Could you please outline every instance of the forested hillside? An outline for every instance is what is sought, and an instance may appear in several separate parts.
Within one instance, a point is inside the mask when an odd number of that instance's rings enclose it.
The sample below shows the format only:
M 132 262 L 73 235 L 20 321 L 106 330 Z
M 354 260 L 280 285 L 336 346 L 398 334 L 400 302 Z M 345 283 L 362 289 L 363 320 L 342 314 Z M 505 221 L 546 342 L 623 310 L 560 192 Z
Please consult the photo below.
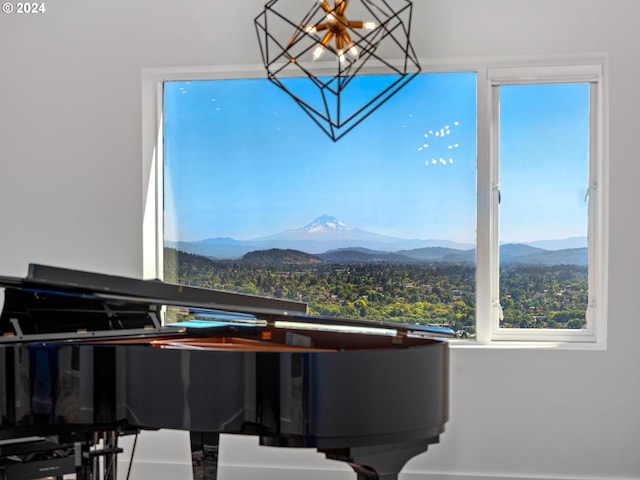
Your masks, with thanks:
M 329 261 L 297 251 L 274 249 L 262 252 L 253 252 L 238 260 L 216 260 L 171 249 L 165 249 L 165 279 L 172 282 L 255 295 L 283 298 L 306 302 L 312 314 L 452 327 L 462 336 L 473 336 L 475 332 L 475 265 L 467 263 L 458 264 L 439 262 L 351 262 Z M 583 328 L 587 299 L 587 280 L 586 267 L 571 265 L 510 265 L 502 268 L 501 297 L 506 327 L 539 328 Z

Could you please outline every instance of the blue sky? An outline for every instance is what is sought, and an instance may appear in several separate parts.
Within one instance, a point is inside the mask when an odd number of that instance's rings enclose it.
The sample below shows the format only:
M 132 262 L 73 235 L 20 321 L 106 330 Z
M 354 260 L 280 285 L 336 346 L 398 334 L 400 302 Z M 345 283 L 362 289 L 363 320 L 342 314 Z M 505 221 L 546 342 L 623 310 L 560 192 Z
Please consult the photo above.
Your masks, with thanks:
M 421 74 L 339 141 L 334 143 L 286 94 L 265 79 L 165 82 L 164 111 L 165 133 L 165 240 L 198 240 L 215 237 L 249 239 L 299 227 L 326 213 L 354 227 L 403 238 L 442 239 L 471 243 L 475 242 L 476 192 L 476 169 L 475 73 Z M 520 125 L 504 132 L 503 155 L 513 159 L 501 171 L 504 180 L 523 176 L 536 182 L 535 191 L 544 192 L 542 205 L 557 205 L 556 173 L 567 171 L 561 181 L 569 181 L 570 206 L 556 229 L 543 238 L 562 238 L 583 233 L 566 218 L 579 218 L 578 189 L 584 199 L 585 179 L 572 179 L 577 159 L 570 139 L 576 138 L 574 119 L 562 119 L 533 128 L 527 119 L 520 119 Z M 529 212 L 525 227 L 519 225 L 521 216 L 503 212 L 504 237 L 540 235 L 539 222 L 548 217 Z M 376 88 L 375 75 L 366 87 L 358 86 L 349 98 L 371 98 L 367 88 Z M 534 105 L 558 101 L 558 94 L 538 93 Z M 511 197 L 526 206 L 528 196 L 522 184 Z M 538 150 L 524 146 L 518 132 L 528 132 L 527 142 L 538 142 Z M 514 118 L 522 101 L 516 90 L 511 101 Z M 560 97 L 580 97 L 572 91 L 565 91 Z M 549 115 L 548 110 L 541 109 L 533 118 Z
M 588 183 L 589 95 L 589 85 L 579 84 L 535 85 L 513 85 L 501 87 L 500 98 L 501 129 L 500 134 L 500 185 L 502 197 L 500 219 L 502 235 L 506 241 L 521 242 L 549 238 L 553 239 L 587 235 L 587 208 L 585 196 Z

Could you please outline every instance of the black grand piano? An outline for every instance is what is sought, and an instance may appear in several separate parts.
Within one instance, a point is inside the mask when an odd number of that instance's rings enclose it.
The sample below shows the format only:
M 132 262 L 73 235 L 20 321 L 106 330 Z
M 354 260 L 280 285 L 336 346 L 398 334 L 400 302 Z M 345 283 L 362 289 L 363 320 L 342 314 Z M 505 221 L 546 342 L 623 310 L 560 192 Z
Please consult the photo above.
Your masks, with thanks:
M 315 448 L 328 458 L 349 463 L 360 480 L 395 479 L 406 462 L 438 441 L 448 417 L 448 329 L 318 318 L 306 314 L 306 304 L 31 264 L 27 278 L 0 277 L 0 479 L 67 478 L 69 474 L 80 480 L 115 479 L 119 437 L 148 429 L 190 430 L 194 479 L 216 479 L 219 433 L 257 435 L 262 445 Z

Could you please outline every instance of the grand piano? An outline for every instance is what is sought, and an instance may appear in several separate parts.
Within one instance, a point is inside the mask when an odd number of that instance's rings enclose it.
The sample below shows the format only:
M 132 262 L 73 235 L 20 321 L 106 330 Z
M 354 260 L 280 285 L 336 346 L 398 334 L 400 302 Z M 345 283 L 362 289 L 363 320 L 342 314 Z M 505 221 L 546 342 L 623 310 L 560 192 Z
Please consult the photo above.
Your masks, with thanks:
M 0 480 L 74 477 L 80 480 L 115 480 L 119 437 L 150 429 L 176 429 L 190 431 L 194 480 L 217 478 L 219 434 L 257 435 L 262 446 L 315 448 L 331 459 L 349 463 L 360 480 L 395 480 L 406 462 L 438 441 L 448 418 L 448 339 L 454 334 L 446 329 L 367 322 L 310 316 L 304 303 L 251 296 L 32 264 L 26 278 L 0 277 Z

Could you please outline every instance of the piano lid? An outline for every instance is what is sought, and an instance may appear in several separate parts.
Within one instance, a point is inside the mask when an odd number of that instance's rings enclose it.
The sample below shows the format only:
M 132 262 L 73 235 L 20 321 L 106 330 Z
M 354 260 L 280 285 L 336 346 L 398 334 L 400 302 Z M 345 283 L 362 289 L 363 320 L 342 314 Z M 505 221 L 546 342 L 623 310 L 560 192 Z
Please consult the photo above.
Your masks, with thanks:
M 249 326 L 258 328 L 268 325 L 278 328 L 305 330 L 328 330 L 358 333 L 374 333 L 382 335 L 403 335 L 445 338 L 454 336 L 454 331 L 436 327 L 400 324 L 393 322 L 377 322 L 308 315 L 306 303 L 170 284 L 157 280 L 144 280 L 55 267 L 31 264 L 27 278 L 0 277 L 0 313 L 0 343 L 38 341 L 77 341 L 108 337 L 157 335 L 176 331 L 176 327 L 203 331 L 214 328 L 244 329 Z
M 162 301 L 176 305 L 200 306 L 225 310 L 242 310 L 252 312 L 263 312 L 271 310 L 280 313 L 286 312 L 307 313 L 307 307 L 305 303 L 222 291 L 167 283 L 159 280 L 139 280 L 125 277 L 54 267 L 35 264 L 30 264 L 27 279 L 36 282 L 74 289 L 87 290 L 106 295 L 133 297 L 144 300 Z
M 205 309 L 217 313 L 218 320 L 224 312 L 235 312 L 230 316 L 221 319 L 229 325 L 236 325 L 241 318 L 258 314 L 267 314 L 283 316 L 306 313 L 306 304 L 302 303 L 170 284 L 155 280 L 143 280 L 70 269 L 31 264 L 27 278 L 0 277 L 0 343 L 35 341 L 84 340 L 96 338 L 120 336 L 149 335 L 165 333 L 164 324 L 168 309 Z M 189 311 L 184 316 L 192 315 Z

